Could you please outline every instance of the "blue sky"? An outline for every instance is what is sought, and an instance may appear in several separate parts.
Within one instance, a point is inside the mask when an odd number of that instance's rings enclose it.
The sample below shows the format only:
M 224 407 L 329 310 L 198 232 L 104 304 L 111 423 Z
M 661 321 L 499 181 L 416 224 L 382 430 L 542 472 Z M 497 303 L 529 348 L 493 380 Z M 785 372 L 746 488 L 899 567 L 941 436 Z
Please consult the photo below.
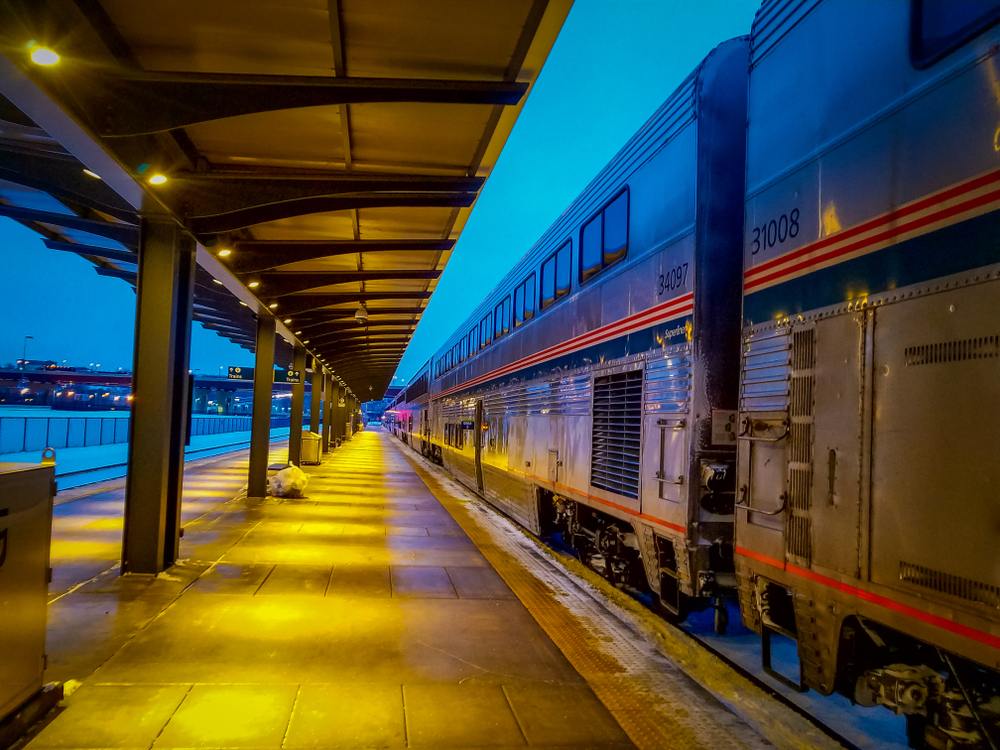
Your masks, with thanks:
M 470 219 L 396 375 L 406 382 L 536 241 L 604 165 L 714 46 L 728 38 L 748 33 L 759 0 L 577 0 Z M 0 218 L 0 261 L 4 270 L 0 365 L 20 358 L 26 334 L 28 358 L 66 359 L 68 364 L 99 364 L 106 370 L 131 367 L 135 296 L 126 282 L 97 276 L 89 262 L 71 254 L 46 249 L 36 234 L 10 220 Z M 253 354 L 195 325 L 192 338 L 192 368 L 205 373 L 217 372 L 220 366 L 253 364 Z
M 396 384 L 407 382 L 523 256 L 613 156 L 714 47 L 729 38 L 748 34 L 760 0 L 576 0 L 541 74 L 476 205 L 398 370 Z

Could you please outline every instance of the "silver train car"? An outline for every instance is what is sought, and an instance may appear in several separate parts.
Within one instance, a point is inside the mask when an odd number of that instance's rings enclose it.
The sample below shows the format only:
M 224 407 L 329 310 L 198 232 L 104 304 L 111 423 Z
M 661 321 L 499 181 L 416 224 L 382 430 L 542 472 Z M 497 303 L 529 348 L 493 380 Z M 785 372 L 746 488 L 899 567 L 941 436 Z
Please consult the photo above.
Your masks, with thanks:
M 778 676 L 801 690 L 844 694 L 857 703 L 905 714 L 911 747 L 998 748 L 1000 697 L 1000 466 L 996 425 L 1000 410 L 1000 50 L 1000 2 L 766 2 L 756 17 L 751 38 L 745 223 L 743 328 L 739 403 L 736 562 L 744 624 L 761 633 L 764 667 L 769 670 L 770 636 L 778 632 L 798 642 L 800 674 Z
M 683 619 L 690 608 L 717 605 L 717 629 L 726 627 L 725 589 L 735 590 L 733 551 L 738 357 L 748 39 L 725 41 L 710 54 L 573 203 L 396 400 L 389 411 L 390 429 L 415 449 L 441 462 L 460 480 L 531 531 L 558 535 L 578 550 L 583 561 L 613 582 L 652 591 L 670 619 Z

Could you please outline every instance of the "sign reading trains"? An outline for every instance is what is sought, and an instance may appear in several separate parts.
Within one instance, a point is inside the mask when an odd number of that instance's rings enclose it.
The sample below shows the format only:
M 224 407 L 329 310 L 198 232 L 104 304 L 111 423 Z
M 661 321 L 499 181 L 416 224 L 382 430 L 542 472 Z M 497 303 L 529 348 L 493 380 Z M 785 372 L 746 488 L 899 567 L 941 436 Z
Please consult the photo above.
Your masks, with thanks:
M 228 380 L 247 380 L 252 381 L 254 377 L 254 367 L 249 367 L 229 366 L 228 371 Z
M 274 371 L 273 383 L 286 383 L 297 384 L 301 382 L 301 371 L 279 368 Z M 228 369 L 228 380 L 254 381 L 254 367 L 248 367 L 230 366 Z

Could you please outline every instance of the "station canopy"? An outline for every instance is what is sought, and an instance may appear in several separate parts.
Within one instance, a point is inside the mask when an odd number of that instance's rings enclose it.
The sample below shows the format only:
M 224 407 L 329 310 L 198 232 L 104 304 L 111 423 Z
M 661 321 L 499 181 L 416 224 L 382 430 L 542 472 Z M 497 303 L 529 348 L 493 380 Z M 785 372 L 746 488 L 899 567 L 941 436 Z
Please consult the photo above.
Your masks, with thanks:
M 0 213 L 35 229 L 49 247 L 85 256 L 100 274 L 136 283 L 140 214 L 169 214 L 198 241 L 194 319 L 243 346 L 253 349 L 257 314 L 274 314 L 278 321 L 277 364 L 288 363 L 293 345 L 302 345 L 363 400 L 381 398 L 570 8 L 570 0 L 0 0 Z

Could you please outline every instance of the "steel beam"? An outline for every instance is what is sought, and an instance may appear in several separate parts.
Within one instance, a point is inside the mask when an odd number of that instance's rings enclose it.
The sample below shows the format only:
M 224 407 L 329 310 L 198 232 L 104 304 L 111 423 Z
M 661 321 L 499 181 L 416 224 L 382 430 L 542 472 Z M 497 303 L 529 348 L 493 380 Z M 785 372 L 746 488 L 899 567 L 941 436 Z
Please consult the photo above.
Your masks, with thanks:
M 133 68 L 102 69 L 91 66 L 76 69 L 65 63 L 52 69 L 33 71 L 54 85 L 62 85 L 66 91 L 87 91 L 87 112 L 81 112 L 101 136 L 127 136 L 163 132 L 202 122 L 277 110 L 327 105 L 384 102 L 509 105 L 518 104 L 530 85 L 525 82 L 470 81 L 425 79 L 359 78 L 316 76 L 265 75 L 149 71 Z
M 7 205 L 0 205 L 0 215 L 17 220 L 45 224 L 78 230 L 117 241 L 127 246 L 136 246 L 140 239 L 140 226 L 129 224 L 103 221 L 83 218 L 74 214 L 64 214 L 27 208 L 23 208 Z
M 437 269 L 428 270 L 372 270 L 333 272 L 276 272 L 260 274 L 256 276 L 261 286 L 260 293 L 269 297 L 275 298 L 332 285 L 383 280 L 434 280 L 440 277 L 441 271 Z
M 184 436 L 181 416 L 186 409 L 188 339 L 185 328 L 186 307 L 191 303 L 185 296 L 190 280 L 185 270 L 193 265 L 194 246 L 182 234 L 176 223 L 169 218 L 149 217 L 140 221 L 140 243 L 132 385 L 133 397 L 129 433 L 129 444 L 121 570 L 125 573 L 156 574 L 176 555 L 177 521 L 168 522 L 168 511 L 172 513 L 180 507 Z M 168 529 L 172 529 L 172 538 L 167 539 Z
M 393 240 L 277 241 L 256 240 L 236 242 L 233 255 L 228 261 L 228 265 L 237 273 L 251 273 L 269 270 L 293 263 L 321 258 L 371 252 L 443 252 L 453 249 L 456 240 L 404 240 Z
M 395 191 L 393 192 L 362 194 L 346 196 L 328 196 L 308 197 L 284 202 L 251 207 L 216 215 L 192 216 L 185 219 L 186 226 L 196 235 L 216 234 L 238 230 L 259 224 L 311 214 L 365 208 L 416 207 L 446 207 L 459 208 L 472 206 L 478 194 L 467 192 L 419 192 Z
M 303 313 L 321 309 L 335 304 L 352 303 L 358 303 L 376 300 L 422 300 L 430 298 L 432 292 L 379 292 L 373 293 L 367 292 L 316 294 L 307 294 L 290 296 L 280 301 L 279 305 L 280 314 L 284 317 L 293 317 Z M 279 302 L 278 300 L 268 299 L 267 303 Z M 353 310 L 346 315 L 354 316 Z
M 321 445 L 322 453 L 329 453 L 330 449 L 330 438 L 331 415 L 332 387 L 333 379 L 329 372 L 324 368 L 323 374 L 325 399 L 323 409 Z
M 120 262 L 138 263 L 138 256 L 130 250 L 112 249 L 77 243 L 65 242 L 42 238 L 43 244 L 48 248 L 53 250 L 70 252 L 83 256 L 97 257 Z
M 320 430 L 321 412 L 321 405 L 323 397 L 323 374 L 322 365 L 313 357 L 312 370 L 313 370 L 312 379 L 310 411 L 310 431 L 319 435 Z
M 304 405 L 306 352 L 303 347 L 294 347 L 293 362 L 293 370 L 300 373 L 299 382 L 292 385 L 292 392 L 290 418 L 289 447 L 288 451 L 289 463 L 297 466 L 301 465 L 301 443 Z
M 248 486 L 247 494 L 249 498 L 265 498 L 267 493 L 267 474 L 271 419 L 276 322 L 273 316 L 266 314 L 259 314 L 257 322 L 257 334 L 255 352 L 255 365 L 253 393 Z

